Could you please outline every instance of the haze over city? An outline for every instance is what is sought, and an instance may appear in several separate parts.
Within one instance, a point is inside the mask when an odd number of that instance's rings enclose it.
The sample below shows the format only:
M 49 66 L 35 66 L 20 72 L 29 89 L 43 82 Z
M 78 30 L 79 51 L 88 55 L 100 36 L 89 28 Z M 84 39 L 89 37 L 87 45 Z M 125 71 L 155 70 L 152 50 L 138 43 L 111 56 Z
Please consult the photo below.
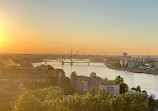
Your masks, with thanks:
M 158 42 L 158 0 L 73 0 L 0 0 L 0 111 L 158 111 Z
M 41 0 L 35 1 L 37 0 L 0 0 L 0 53 L 42 53 L 65 54 L 69 54 L 71 49 L 75 50 L 79 50 L 79 54 L 92 54 L 115 55 L 119 55 L 123 52 L 127 52 L 132 55 L 158 55 L 158 43 L 157 45 L 158 37 L 158 16 L 157 12 L 158 8 L 158 1 L 154 0 L 151 2 L 148 0 L 131 0 L 133 1 L 121 0 L 118 1 L 114 0 L 85 0 L 65 0 L 67 1 L 59 0 L 45 1 Z

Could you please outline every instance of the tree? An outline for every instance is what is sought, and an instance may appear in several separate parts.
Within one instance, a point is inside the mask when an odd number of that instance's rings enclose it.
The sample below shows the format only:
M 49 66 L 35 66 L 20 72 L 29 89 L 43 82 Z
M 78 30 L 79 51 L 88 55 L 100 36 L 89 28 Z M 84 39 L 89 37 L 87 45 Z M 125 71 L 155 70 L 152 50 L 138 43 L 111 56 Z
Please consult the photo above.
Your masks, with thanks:
M 139 85 L 135 88 L 136 87 L 131 88 L 131 90 L 135 90 L 136 92 L 138 92 L 136 91 L 141 92 L 141 87 Z
M 15 102 L 15 111 L 41 111 L 41 107 L 42 105 L 38 99 L 28 91 L 24 91 L 21 95 L 19 95 L 17 100 Z
M 146 97 L 145 96 L 140 94 L 141 93 L 127 94 L 123 94 L 114 98 L 110 97 L 107 91 L 103 90 L 101 90 L 98 92 L 93 88 L 89 89 L 86 94 L 85 94 L 81 96 L 77 94 L 76 94 L 69 96 L 64 96 L 63 89 L 59 87 L 54 87 L 50 86 L 52 87 L 42 89 L 34 90 L 24 90 L 18 97 L 18 98 L 15 103 L 15 110 L 13 111 L 147 111 L 148 107 L 147 109 Z
M 63 98 L 64 93 L 63 89 L 62 89 L 59 87 L 54 87 L 54 89 L 48 92 L 47 97 L 46 95 L 46 100 L 49 100 L 59 98 Z
M 120 84 L 120 94 L 125 94 L 128 90 L 129 88 L 127 84 L 123 82 L 125 81 L 124 80 L 121 76 L 117 76 L 114 81 L 116 83 Z
M 120 76 L 119 75 L 115 78 L 114 82 L 119 83 L 124 82 L 124 79 Z
M 122 82 L 120 84 L 120 94 L 125 94 L 127 92 L 129 88 L 127 84 Z
M 74 71 L 73 71 L 70 76 L 72 78 L 77 76 L 76 72 Z
M 91 72 L 90 75 L 90 77 L 96 77 L 96 73 L 95 72 Z
M 63 100 L 59 98 L 55 98 L 57 99 L 53 99 L 44 101 L 44 106 L 43 111 L 67 111 L 69 110 L 64 110 Z
M 82 104 L 82 99 L 78 94 L 74 94 L 74 95 L 67 98 L 68 107 L 68 111 L 82 111 L 82 107 L 83 109 Z
M 99 93 L 96 93 L 94 89 L 89 90 L 85 95 L 84 95 L 82 99 L 83 103 L 83 111 L 111 111 L 111 106 L 110 104 L 111 98 L 105 90 L 100 90 Z
M 50 70 L 55 70 L 54 67 L 50 66 L 52 65 L 47 65 L 49 71 Z
M 64 94 L 69 95 L 71 95 L 75 93 L 76 92 L 71 86 L 70 80 L 67 76 L 66 78 L 64 78 L 60 80 L 59 79 L 58 85 L 64 90 Z
M 95 72 L 91 72 L 90 75 L 90 77 L 97 79 L 103 80 L 101 77 L 97 76 Z
M 98 93 L 97 92 L 95 88 L 90 88 L 89 90 L 88 88 L 87 94 L 89 94 L 93 96 L 94 96 Z
M 151 94 L 149 97 L 149 111 L 154 111 L 156 109 L 154 108 L 158 106 L 156 106 L 156 101 L 154 95 Z
M 148 111 L 146 100 L 146 97 L 142 95 L 139 93 L 135 93 L 131 94 L 124 94 L 117 97 L 112 100 L 112 111 Z

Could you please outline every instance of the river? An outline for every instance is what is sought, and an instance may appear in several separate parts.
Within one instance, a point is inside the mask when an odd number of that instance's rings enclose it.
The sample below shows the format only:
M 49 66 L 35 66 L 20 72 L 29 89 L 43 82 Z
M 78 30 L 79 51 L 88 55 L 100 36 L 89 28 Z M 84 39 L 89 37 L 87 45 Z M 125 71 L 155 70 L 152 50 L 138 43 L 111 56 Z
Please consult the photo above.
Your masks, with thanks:
M 49 64 L 53 66 L 55 68 L 61 68 L 65 71 L 66 75 L 66 76 L 70 76 L 70 74 L 74 71 L 76 71 L 77 75 L 82 75 L 89 76 L 91 72 L 96 72 L 97 76 L 99 76 L 103 78 L 105 78 L 105 77 L 111 80 L 115 79 L 115 77 L 119 75 L 124 78 L 125 83 L 127 83 L 131 89 L 131 87 L 136 87 L 139 85 L 140 85 L 142 90 L 146 90 L 150 96 L 150 94 L 153 94 L 158 100 L 158 76 L 154 75 L 147 74 L 143 73 L 135 73 L 124 71 L 116 70 L 107 68 L 103 63 L 90 63 L 89 67 L 87 63 L 77 63 L 72 66 L 69 64 L 64 64 L 64 66 L 60 65 L 62 64 L 58 62 L 49 62 L 46 64 Z M 35 65 L 38 65 L 43 64 L 45 63 L 35 63 Z

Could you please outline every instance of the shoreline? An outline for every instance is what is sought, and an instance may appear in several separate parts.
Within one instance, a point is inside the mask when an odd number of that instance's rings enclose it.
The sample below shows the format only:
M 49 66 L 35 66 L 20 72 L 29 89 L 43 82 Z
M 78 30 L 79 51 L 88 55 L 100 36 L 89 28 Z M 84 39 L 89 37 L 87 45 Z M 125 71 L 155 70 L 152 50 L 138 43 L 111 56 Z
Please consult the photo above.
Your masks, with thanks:
M 129 69 L 131 68 L 118 68 L 113 66 L 105 65 L 107 68 L 116 70 L 125 71 L 131 72 L 134 73 L 139 73 L 137 74 L 143 73 L 153 75 L 158 75 L 158 72 L 156 71 L 142 70 L 134 68 Z

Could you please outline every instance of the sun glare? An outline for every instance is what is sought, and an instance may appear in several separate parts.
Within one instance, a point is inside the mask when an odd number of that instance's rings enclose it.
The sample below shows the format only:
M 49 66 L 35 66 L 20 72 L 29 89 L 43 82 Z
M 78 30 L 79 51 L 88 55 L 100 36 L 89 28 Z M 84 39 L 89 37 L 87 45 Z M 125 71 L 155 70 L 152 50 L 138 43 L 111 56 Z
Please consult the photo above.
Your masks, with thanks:
M 0 23 L 0 49 L 2 47 L 4 40 L 4 32 L 1 20 Z

